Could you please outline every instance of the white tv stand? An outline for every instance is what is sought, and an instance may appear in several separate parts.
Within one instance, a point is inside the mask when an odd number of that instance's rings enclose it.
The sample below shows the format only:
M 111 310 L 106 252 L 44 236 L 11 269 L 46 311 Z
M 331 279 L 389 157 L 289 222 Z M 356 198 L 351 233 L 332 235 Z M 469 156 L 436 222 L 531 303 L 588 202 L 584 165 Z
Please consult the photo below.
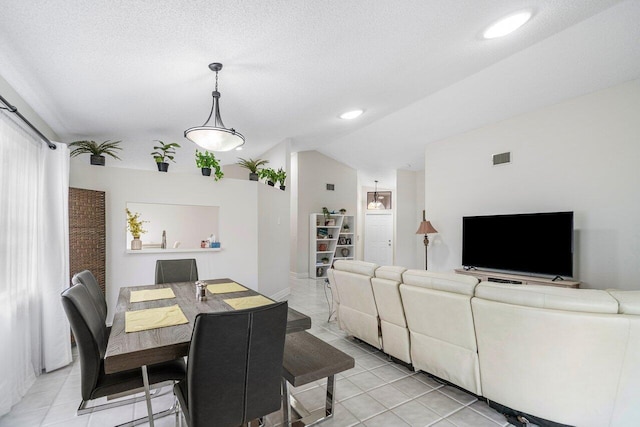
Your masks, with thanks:
M 520 285 L 537 285 L 552 286 L 570 288 L 579 288 L 581 282 L 577 281 L 562 280 L 552 281 L 551 279 L 532 276 L 500 273 L 483 270 L 467 270 L 460 268 L 455 270 L 456 273 L 475 277 L 482 281 Z

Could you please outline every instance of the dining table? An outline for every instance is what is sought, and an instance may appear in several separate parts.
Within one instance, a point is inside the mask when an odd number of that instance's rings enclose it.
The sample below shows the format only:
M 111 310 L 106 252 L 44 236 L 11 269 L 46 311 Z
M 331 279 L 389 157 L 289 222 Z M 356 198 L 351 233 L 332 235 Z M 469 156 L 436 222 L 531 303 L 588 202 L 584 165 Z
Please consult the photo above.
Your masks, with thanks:
M 201 280 L 207 285 L 217 285 L 224 286 L 234 283 L 245 289 L 237 292 L 232 286 L 231 292 L 219 293 L 206 292 L 206 299 L 200 301 L 196 295 L 196 282 L 180 282 L 151 285 L 123 287 L 120 290 L 104 360 L 105 373 L 110 374 L 133 369 L 141 369 L 150 427 L 154 425 L 147 371 L 147 366 L 180 358 L 188 355 L 190 341 L 196 316 L 201 313 L 223 312 L 236 310 L 228 301 L 238 298 L 251 297 L 261 298 L 261 294 L 228 278 Z M 137 332 L 126 332 L 126 318 L 128 313 L 144 310 L 175 306 L 179 306 L 187 322 L 177 325 L 144 330 Z M 286 330 L 287 334 L 305 330 L 311 327 L 311 318 L 289 307 Z M 132 292 L 164 289 L 170 288 L 175 297 L 135 302 L 131 302 Z

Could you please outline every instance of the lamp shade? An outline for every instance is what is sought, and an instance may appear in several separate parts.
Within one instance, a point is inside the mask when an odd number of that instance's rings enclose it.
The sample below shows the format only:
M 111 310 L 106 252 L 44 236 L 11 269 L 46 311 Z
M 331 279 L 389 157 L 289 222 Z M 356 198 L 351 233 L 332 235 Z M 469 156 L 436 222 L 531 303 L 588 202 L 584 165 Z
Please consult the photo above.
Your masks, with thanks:
M 244 137 L 240 134 L 232 129 L 208 126 L 192 127 L 185 131 L 185 137 L 205 149 L 211 151 L 229 151 L 243 145 L 245 142 Z
M 430 222 L 430 221 L 423 220 L 420 224 L 418 229 L 415 234 L 421 234 L 438 233 L 438 231 L 434 228 Z

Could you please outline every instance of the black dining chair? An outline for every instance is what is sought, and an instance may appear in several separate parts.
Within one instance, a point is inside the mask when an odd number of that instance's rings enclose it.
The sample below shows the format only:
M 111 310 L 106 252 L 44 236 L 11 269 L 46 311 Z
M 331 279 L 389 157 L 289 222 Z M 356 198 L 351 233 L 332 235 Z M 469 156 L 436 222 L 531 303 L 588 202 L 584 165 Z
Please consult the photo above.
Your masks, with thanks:
M 196 260 L 194 259 L 177 259 L 173 260 L 157 260 L 156 264 L 155 279 L 155 283 L 159 284 L 177 282 L 194 282 L 198 280 L 198 274 Z
M 70 323 L 78 349 L 81 371 L 81 393 L 82 401 L 77 411 L 78 415 L 100 409 L 105 409 L 131 403 L 131 400 L 118 402 L 114 402 L 88 408 L 87 403 L 92 400 L 107 396 L 122 396 L 127 394 L 141 392 L 143 388 L 143 381 L 141 369 L 135 369 L 107 375 L 104 370 L 104 359 L 108 338 L 107 328 L 88 290 L 81 282 L 62 292 L 61 296 L 63 306 Z M 184 360 L 180 358 L 172 361 L 147 366 L 149 383 L 154 388 L 169 385 L 184 378 L 186 372 Z M 165 411 L 162 415 L 169 415 L 172 411 Z
M 104 322 L 106 322 L 107 314 L 107 304 L 105 296 L 101 289 L 95 276 L 88 270 L 84 270 L 72 276 L 72 284 L 82 284 L 87 289 L 98 312 Z
M 281 385 L 283 357 L 287 319 L 287 301 L 245 310 L 213 313 L 202 313 L 196 316 L 189 352 L 186 377 L 175 386 L 174 390 L 188 426 L 193 427 L 207 426 L 226 427 L 237 427 L 278 410 L 281 406 Z

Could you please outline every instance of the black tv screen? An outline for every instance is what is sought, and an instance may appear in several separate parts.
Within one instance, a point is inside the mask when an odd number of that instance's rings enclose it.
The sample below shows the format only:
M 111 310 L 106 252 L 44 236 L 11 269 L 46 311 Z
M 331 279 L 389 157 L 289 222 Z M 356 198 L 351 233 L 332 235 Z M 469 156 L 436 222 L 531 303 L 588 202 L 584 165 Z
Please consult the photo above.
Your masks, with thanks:
M 463 231 L 462 264 L 466 267 L 473 267 L 548 275 L 573 276 L 573 212 L 545 213 L 463 217 Z

